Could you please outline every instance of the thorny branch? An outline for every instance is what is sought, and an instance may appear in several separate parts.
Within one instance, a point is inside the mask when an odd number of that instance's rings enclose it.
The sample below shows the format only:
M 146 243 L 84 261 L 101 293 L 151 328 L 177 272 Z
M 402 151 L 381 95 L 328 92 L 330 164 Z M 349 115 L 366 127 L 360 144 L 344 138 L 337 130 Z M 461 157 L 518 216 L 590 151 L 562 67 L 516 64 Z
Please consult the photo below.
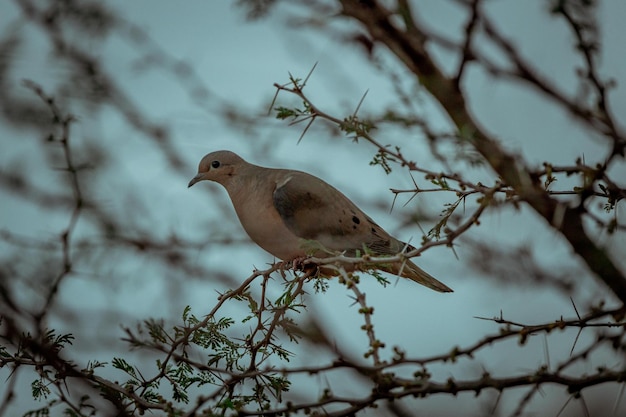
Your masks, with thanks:
M 624 323 L 612 321 L 611 317 L 623 317 L 623 309 L 604 310 L 600 307 L 583 316 L 572 319 L 559 319 L 550 324 L 528 325 L 505 319 L 501 316 L 490 320 L 503 325 L 497 333 L 486 337 L 465 348 L 457 347 L 445 354 L 422 358 L 408 357 L 401 351 L 396 349 L 393 357 L 387 360 L 380 358 L 386 344 L 375 337 L 371 318 L 375 311 L 365 303 L 365 296 L 358 288 L 358 281 L 341 270 L 346 287 L 354 292 L 365 320 L 363 328 L 369 336 L 371 350 L 365 355 L 374 357 L 373 365 L 367 365 L 341 354 L 336 360 L 328 364 L 294 367 L 260 366 L 265 359 L 255 359 L 254 353 L 259 346 L 271 347 L 276 336 L 278 317 L 284 317 L 288 306 L 265 306 L 266 310 L 256 312 L 256 316 L 267 313 L 273 316 L 270 327 L 260 320 L 250 336 L 260 332 L 266 334 L 254 344 L 245 343 L 251 353 L 249 365 L 231 369 L 220 366 L 207 366 L 205 362 L 192 359 L 198 355 L 189 350 L 193 346 L 198 346 L 198 333 L 209 328 L 226 301 L 234 302 L 247 294 L 253 281 L 261 277 L 263 288 L 270 283 L 269 277 L 286 266 L 280 263 L 262 271 L 256 271 L 236 289 L 219 296 L 216 304 L 205 318 L 190 326 L 182 327 L 180 337 L 164 337 L 166 331 L 160 326 L 158 334 L 151 330 L 152 337 L 147 339 L 126 328 L 127 341 L 137 347 L 153 349 L 164 354 L 158 373 L 152 378 L 140 379 L 137 385 L 115 383 L 97 375 L 94 369 L 80 369 L 58 356 L 59 352 L 45 344 L 37 345 L 33 339 L 29 347 L 44 356 L 3 355 L 0 365 L 41 367 L 43 377 L 64 393 L 63 379 L 67 377 L 82 379 L 123 397 L 123 404 L 118 404 L 129 415 L 135 410 L 160 410 L 173 413 L 178 408 L 170 403 L 147 397 L 154 382 L 171 377 L 172 368 L 184 364 L 198 371 L 216 376 L 220 387 L 211 394 L 201 397 L 185 415 L 193 415 L 219 399 L 219 404 L 226 398 L 237 398 L 237 385 L 241 391 L 248 382 L 261 380 L 265 377 L 273 375 L 321 374 L 343 368 L 352 369 L 373 383 L 376 387 L 370 394 L 360 398 L 348 398 L 328 392 L 318 400 L 262 410 L 240 409 L 242 415 L 264 415 L 322 407 L 332 404 L 342 406 L 331 415 L 349 415 L 361 409 L 374 406 L 378 401 L 442 393 L 478 392 L 491 388 L 501 391 L 513 387 L 549 384 L 564 385 L 573 396 L 588 387 L 625 378 L 626 370 L 599 369 L 593 373 L 582 376 L 571 376 L 566 373 L 571 366 L 587 357 L 604 345 L 617 350 L 626 349 L 621 333 L 601 333 L 596 340 L 554 368 L 544 365 L 529 373 L 510 377 L 493 377 L 487 371 L 475 379 L 465 380 L 452 377 L 444 382 L 437 382 L 429 373 L 428 366 L 440 363 L 457 364 L 464 358 L 471 360 L 486 348 L 509 339 L 517 340 L 522 347 L 531 336 L 574 328 L 596 327 L 608 330 L 613 327 L 624 327 Z M 306 274 L 285 283 L 296 289 L 290 295 L 302 294 L 308 278 Z M 15 335 L 3 334 L 4 339 L 15 342 Z M 407 368 L 414 373 L 415 379 L 407 378 Z M 54 373 L 46 372 L 50 368 L 55 369 Z
M 358 21 L 371 37 L 374 43 L 383 45 L 414 74 L 423 86 L 447 113 L 451 121 L 459 132 L 471 132 L 462 136 L 484 159 L 501 178 L 504 185 L 513 190 L 516 198 L 528 205 L 567 240 L 575 251 L 603 283 L 609 287 L 622 303 L 626 303 L 626 278 L 604 249 L 598 246 L 585 229 L 583 220 L 590 215 L 585 202 L 602 186 L 598 181 L 606 175 L 607 162 L 595 169 L 592 179 L 586 176 L 579 193 L 580 200 L 578 206 L 573 207 L 558 200 L 537 180 L 537 176 L 520 157 L 508 152 L 476 123 L 470 113 L 458 80 L 446 77 L 424 47 L 429 37 L 416 20 L 401 27 L 393 17 L 399 15 L 406 19 L 406 10 L 394 11 L 373 0 L 363 1 L 341 0 L 342 14 L 351 19 Z M 473 2 L 469 5 L 472 11 L 471 18 L 478 20 L 488 36 L 506 52 L 515 65 L 515 77 L 536 87 L 548 97 L 557 98 L 563 106 L 572 110 L 576 116 L 588 122 L 590 128 L 598 130 L 613 142 L 613 151 L 606 161 L 618 155 L 623 156 L 623 146 L 626 136 L 617 129 L 606 103 L 604 83 L 592 82 L 601 98 L 599 108 L 587 109 L 550 87 L 547 81 L 540 80 L 531 66 L 518 55 L 515 48 L 502 37 L 480 11 L 480 6 Z M 399 152 L 392 153 L 368 134 L 367 123 L 360 122 L 357 134 L 378 148 L 380 153 L 399 158 Z M 346 132 L 354 125 L 346 126 L 346 121 L 330 116 L 308 102 L 311 121 L 320 116 L 334 123 Z M 589 77 L 595 78 L 597 73 L 593 67 L 595 60 L 587 59 Z M 305 99 L 299 86 L 295 85 L 289 91 Z M 473 50 L 473 56 L 479 56 L 479 51 Z M 601 117 L 590 116 L 599 112 Z M 277 84 L 278 89 L 288 88 Z M 563 8 L 567 10 L 567 3 L 563 3 Z
M 451 135 L 473 146 L 499 177 L 490 186 L 472 181 L 458 173 L 430 171 L 407 159 L 401 149 L 385 146 L 371 133 L 372 124 L 358 116 L 358 108 L 344 120 L 324 112 L 304 94 L 305 83 L 292 78 L 289 84 L 276 85 L 277 91 L 298 95 L 306 104 L 306 111 L 283 114 L 307 123 L 303 136 L 316 119 L 326 119 L 355 140 L 363 139 L 374 146 L 383 165 L 390 161 L 422 175 L 437 187 L 391 191 L 395 193 L 452 192 L 457 199 L 448 216 L 470 196 L 480 197 L 456 228 L 442 223 L 443 236 L 428 236 L 421 247 L 390 257 L 348 257 L 341 253 L 328 258 L 309 258 L 303 262 L 336 269 L 347 291 L 353 293 L 369 344 L 363 359 L 354 356 L 323 335 L 310 336 L 294 318 L 304 309 L 312 292 L 324 292 L 325 280 L 300 271 L 289 272 L 290 264 L 276 264 L 263 271 L 255 271 L 233 290 L 221 294 L 200 320 L 186 310 L 180 323 L 169 327 L 157 320 L 147 320 L 135 329 L 125 325 L 125 341 L 132 347 L 158 355 L 157 366 L 151 371 L 115 358 L 113 367 L 127 377 L 126 381 L 111 380 L 99 373 L 104 364 L 92 363 L 82 366 L 64 356 L 63 348 L 74 340 L 71 335 L 57 334 L 42 327 L 44 315 L 61 289 L 63 280 L 73 272 L 76 224 L 82 216 L 104 216 L 83 194 L 80 165 L 74 156 L 70 139 L 72 120 L 37 84 L 27 83 L 53 114 L 54 142 L 61 145 L 72 197 L 60 197 L 44 190 L 33 189 L 32 198 L 42 204 L 71 205 L 70 220 L 60 235 L 62 267 L 46 297 L 44 309 L 34 314 L 21 310 L 4 286 L 6 271 L 0 278 L 0 295 L 3 309 L 0 324 L 0 367 L 13 369 L 0 404 L 1 416 L 13 399 L 17 370 L 32 369 L 39 377 L 33 386 L 45 394 L 51 387 L 59 402 L 76 415 L 89 415 L 102 404 L 112 407 L 119 416 L 157 411 L 164 414 L 192 416 L 202 414 L 274 415 L 299 411 L 348 416 L 366 408 L 383 406 L 390 400 L 467 392 L 478 394 L 490 388 L 502 393 L 516 387 L 529 388 L 513 415 L 521 415 L 532 396 L 547 384 L 565 387 L 572 398 L 581 398 L 587 388 L 607 383 L 622 384 L 626 377 L 624 366 L 600 366 L 584 375 L 574 369 L 602 349 L 612 350 L 619 359 L 626 350 L 624 335 L 624 277 L 606 253 L 588 236 L 583 223 L 590 219 L 607 230 L 625 230 L 625 225 L 603 219 L 589 207 L 589 201 L 601 199 L 611 211 L 626 195 L 623 185 L 609 175 L 608 163 L 624 156 L 625 141 L 612 112 L 609 94 L 611 82 L 602 79 L 597 67 L 596 48 L 579 17 L 563 0 L 554 11 L 570 26 L 586 64 L 582 77 L 589 82 L 596 96 L 591 106 L 572 99 L 535 70 L 481 9 L 483 1 L 458 1 L 469 10 L 464 39 L 460 45 L 429 34 L 414 17 L 417 9 L 405 0 L 398 1 L 398 10 L 389 10 L 379 2 L 343 0 L 342 14 L 360 22 L 374 45 L 385 45 L 415 76 L 447 112 L 459 135 Z M 623 302 L 620 307 L 591 306 L 588 312 L 571 319 L 560 318 L 541 324 L 526 324 L 500 316 L 486 319 L 501 327 L 468 345 L 427 357 L 409 356 L 396 346 L 391 353 L 375 331 L 376 314 L 359 285 L 359 276 L 344 271 L 345 264 L 366 271 L 380 263 L 405 260 L 438 245 L 452 246 L 459 237 L 479 223 L 484 212 L 498 204 L 526 204 L 546 219 L 548 225 L 561 233 L 587 264 Z M 541 169 L 531 169 L 520 157 L 509 153 L 479 127 L 468 111 L 461 87 L 471 65 L 481 65 L 496 76 L 508 77 L 529 85 L 569 111 L 582 124 L 604 136 L 612 145 L 605 161 L 594 167 L 579 160 L 569 166 L 556 166 L 546 162 Z M 475 377 L 461 377 L 459 363 L 477 361 L 492 347 L 507 341 L 517 341 L 521 349 L 535 335 L 549 335 L 570 330 L 577 332 L 568 358 L 552 366 L 550 361 L 510 376 L 495 376 L 486 370 Z M 157 126 L 142 122 L 135 109 L 92 56 L 69 45 L 53 13 L 45 13 L 28 0 L 17 1 L 25 14 L 49 35 L 57 51 L 101 84 L 132 125 L 162 143 L 167 135 Z M 290 376 L 329 375 L 338 369 L 353 372 L 372 389 L 350 397 L 333 392 L 330 385 L 317 398 L 282 397 L 289 391 Z M 159 241 L 111 232 L 109 244 L 155 252 L 177 259 L 180 254 L 171 252 L 171 246 L 197 250 L 198 245 L 175 238 Z M 321 364 L 290 364 L 284 335 L 292 344 L 301 341 L 326 349 L 335 358 Z M 427 53 L 426 42 L 438 42 L 463 54 L 454 77 L 446 77 Z M 512 66 L 499 67 L 484 55 L 473 40 L 481 33 L 502 50 Z M 2 239 L 18 246 L 58 251 L 59 246 L 29 240 L 18 234 L 2 230 Z M 580 177 L 580 188 L 554 190 L 551 186 L 557 174 Z M 228 318 L 226 306 L 245 304 L 250 314 L 239 323 Z M 576 350 L 581 331 L 592 332 L 595 338 Z M 24 185 L 3 174 L 2 187 L 17 189 Z M 187 277 L 199 273 L 187 263 L 179 270 Z M 171 400 L 161 393 L 162 384 L 179 396 Z M 446 364 L 445 375 L 431 375 L 433 367 Z M 194 387 L 203 391 L 190 402 L 186 394 Z M 34 336 L 23 331 L 32 320 L 38 332 Z M 556 196 L 578 197 L 566 204 Z M 427 132 L 431 141 L 439 139 Z

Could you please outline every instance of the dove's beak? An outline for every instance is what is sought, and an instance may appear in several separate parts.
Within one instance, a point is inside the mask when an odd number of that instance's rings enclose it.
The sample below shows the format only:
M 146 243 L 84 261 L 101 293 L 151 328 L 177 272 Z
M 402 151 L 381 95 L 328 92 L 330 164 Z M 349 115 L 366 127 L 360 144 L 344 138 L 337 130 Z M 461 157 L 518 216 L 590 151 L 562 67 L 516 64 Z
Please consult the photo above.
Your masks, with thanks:
M 188 185 L 188 188 L 192 186 L 196 183 L 200 181 L 204 180 L 204 173 L 199 173 L 194 177 L 192 178 Z

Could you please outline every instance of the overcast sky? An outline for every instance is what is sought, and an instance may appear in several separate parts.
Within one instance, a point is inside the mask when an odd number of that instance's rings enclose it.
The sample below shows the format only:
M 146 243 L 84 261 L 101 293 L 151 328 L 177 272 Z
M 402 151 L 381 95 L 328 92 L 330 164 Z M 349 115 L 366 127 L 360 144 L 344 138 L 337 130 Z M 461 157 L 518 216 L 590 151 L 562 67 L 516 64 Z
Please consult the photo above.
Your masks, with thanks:
M 413 179 L 400 169 L 387 176 L 381 168 L 368 165 L 376 149 L 326 134 L 325 128 L 314 129 L 298 142 L 304 125 L 292 126 L 265 115 L 275 93 L 273 83 L 287 83 L 289 74 L 302 78 L 318 63 L 307 87 L 318 106 L 340 117 L 351 112 L 367 91 L 362 110 L 364 115 L 394 104 L 394 89 L 383 73 L 371 66 L 361 50 L 343 44 L 336 33 L 321 34 L 310 29 L 286 27 L 282 13 L 257 22 L 246 22 L 243 11 L 229 2 L 107 1 L 125 19 L 143 30 L 151 38 L 146 49 L 122 36 L 112 36 L 103 44 L 93 41 L 107 69 L 146 115 L 167 127 L 187 165 L 186 173 L 173 172 L 145 138 L 110 108 L 90 115 L 78 101 L 71 105 L 80 118 L 73 131 L 76 142 L 105 138 L 114 156 L 108 177 L 99 179 L 98 197 L 121 216 L 134 216 L 153 230 L 201 239 L 207 236 L 231 237 L 244 243 L 222 247 L 213 245 L 197 253 L 198 262 L 220 271 L 229 270 L 243 281 L 255 267 L 262 268 L 274 258 L 249 243 L 235 216 L 225 191 L 218 184 L 201 183 L 189 190 L 186 186 L 203 154 L 220 149 L 230 149 L 257 165 L 300 169 L 318 176 L 337 187 L 396 237 L 418 244 L 423 236 L 419 227 L 400 227 L 401 220 L 418 208 L 436 214 L 453 198 L 432 193 L 421 195 L 406 206 L 402 196 L 390 213 L 393 197 L 388 188 L 411 188 Z M 498 329 L 495 324 L 474 318 L 500 315 L 524 323 L 538 323 L 575 315 L 570 300 L 550 288 L 499 287 L 466 267 L 472 252 L 460 243 L 455 252 L 440 247 L 428 251 L 416 260 L 420 266 L 455 290 L 453 294 L 438 294 L 408 281 L 391 279 L 393 285 L 383 288 L 372 280 L 364 280 L 361 287 L 376 310 L 373 320 L 380 337 L 389 346 L 403 346 L 409 355 L 421 357 L 445 352 L 455 345 L 465 346 Z M 59 300 L 61 312 L 53 321 L 75 333 L 78 346 L 85 346 L 84 357 L 110 361 L 112 354 L 86 342 L 96 332 L 117 339 L 122 336 L 118 321 L 98 321 L 99 311 L 114 312 L 137 321 L 150 316 L 175 320 L 187 304 L 201 317 L 215 304 L 217 284 L 210 278 L 190 281 L 163 276 L 144 261 L 105 265 L 106 272 L 77 274 L 64 283 Z M 571 164 L 582 154 L 589 163 L 601 160 L 602 140 L 589 138 L 567 116 L 531 91 L 492 80 L 482 72 L 472 71 L 465 86 L 472 110 L 487 130 L 535 165 L 547 160 L 560 164 Z M 489 1 L 489 13 L 545 75 L 571 93 L 576 79 L 571 41 L 563 25 L 546 15 L 542 1 Z M 469 238 L 509 245 L 529 244 L 544 267 L 555 268 L 579 266 L 566 245 L 530 212 L 507 210 L 487 215 Z M 0 8 L 0 32 L 19 29 L 28 41 L 20 55 L 13 58 L 14 94 L 29 94 L 18 82 L 26 77 L 53 89 L 62 67 L 52 65 L 45 38 L 29 25 L 21 25 L 14 3 L 5 1 Z M 362 321 L 346 289 L 334 282 L 326 294 L 310 294 L 311 311 L 321 315 L 342 347 L 363 353 L 366 346 L 365 335 L 358 330 Z M 625 2 L 605 1 L 600 9 L 605 53 L 601 70 L 617 79 L 619 88 L 611 95 L 616 115 L 626 112 L 626 77 L 624 33 Z M 34 155 L 39 145 L 30 132 L 0 125 L 0 168 L 26 167 L 44 183 L 56 181 L 43 157 Z M 23 201 L 3 198 L 0 228 L 37 236 L 54 235 L 67 220 L 63 215 L 46 217 Z M 191 97 L 185 83 L 161 69 L 137 70 L 137 64 L 149 48 L 159 48 L 165 55 L 188 64 L 208 92 L 205 107 Z M 461 37 L 465 15 L 448 1 L 415 1 L 420 17 L 433 31 L 454 39 Z M 425 143 L 406 137 L 404 131 L 382 127 L 375 132 L 381 142 L 402 145 L 406 155 L 427 169 L 442 169 L 429 153 Z M 512 348 L 520 361 L 511 365 L 509 353 L 495 349 L 488 362 L 489 370 L 533 368 L 544 359 L 543 340 L 532 340 L 526 349 Z M 228 102 L 258 121 L 251 129 L 235 129 L 222 119 L 219 103 Z M 575 299 L 582 307 L 606 292 L 582 271 Z M 437 128 L 447 128 L 446 119 L 426 98 L 422 110 Z M 556 357 L 567 357 L 574 336 L 570 334 L 549 346 Z M 600 235 L 600 243 L 610 246 L 616 258 L 623 254 L 624 242 Z M 457 61 L 443 50 L 432 51 L 450 70 Z M 96 325 L 76 331 L 77 311 Z M 470 171 L 476 180 L 494 179 L 488 169 Z M 425 403 L 424 410 L 435 409 L 448 400 L 434 398 Z M 293 98 L 280 94 L 278 103 L 293 103 Z M 399 74 L 405 73 L 397 63 L 386 60 Z M 141 207 L 141 213 L 127 213 L 126 207 Z M 414 177 L 422 187 L 430 185 L 421 176 Z M 465 370 L 472 376 L 477 370 L 473 364 Z M 124 349 L 120 342 L 110 349 Z

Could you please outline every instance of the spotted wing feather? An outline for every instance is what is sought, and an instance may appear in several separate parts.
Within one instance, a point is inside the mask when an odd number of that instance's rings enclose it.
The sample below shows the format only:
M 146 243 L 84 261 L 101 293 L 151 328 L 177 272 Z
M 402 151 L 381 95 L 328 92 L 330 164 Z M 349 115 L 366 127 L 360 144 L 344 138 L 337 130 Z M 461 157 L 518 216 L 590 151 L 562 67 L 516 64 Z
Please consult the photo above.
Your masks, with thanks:
M 395 254 L 403 250 L 404 244 L 395 239 L 388 234 L 344 195 L 333 187 L 317 178 L 301 172 L 294 172 L 282 183 L 278 183 L 273 195 L 273 203 L 285 224 L 296 236 L 306 240 L 315 240 L 330 250 L 343 251 L 353 255 L 357 250 L 362 251 L 366 250 L 376 254 Z

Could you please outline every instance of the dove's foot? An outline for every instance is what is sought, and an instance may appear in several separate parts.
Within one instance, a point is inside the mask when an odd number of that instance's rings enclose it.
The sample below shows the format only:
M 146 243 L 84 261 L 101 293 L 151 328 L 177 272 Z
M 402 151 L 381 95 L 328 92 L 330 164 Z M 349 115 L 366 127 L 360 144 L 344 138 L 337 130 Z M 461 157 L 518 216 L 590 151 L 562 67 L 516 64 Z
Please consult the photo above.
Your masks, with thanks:
M 304 261 L 309 257 L 305 256 L 301 256 L 295 258 L 291 260 L 293 270 L 296 271 L 304 270 L 310 264 L 305 264 Z
M 318 265 L 310 262 L 304 263 L 310 257 L 306 256 L 302 256 L 294 258 L 290 261 L 293 271 L 300 271 L 304 272 L 307 276 L 313 276 L 317 274 L 318 269 Z

